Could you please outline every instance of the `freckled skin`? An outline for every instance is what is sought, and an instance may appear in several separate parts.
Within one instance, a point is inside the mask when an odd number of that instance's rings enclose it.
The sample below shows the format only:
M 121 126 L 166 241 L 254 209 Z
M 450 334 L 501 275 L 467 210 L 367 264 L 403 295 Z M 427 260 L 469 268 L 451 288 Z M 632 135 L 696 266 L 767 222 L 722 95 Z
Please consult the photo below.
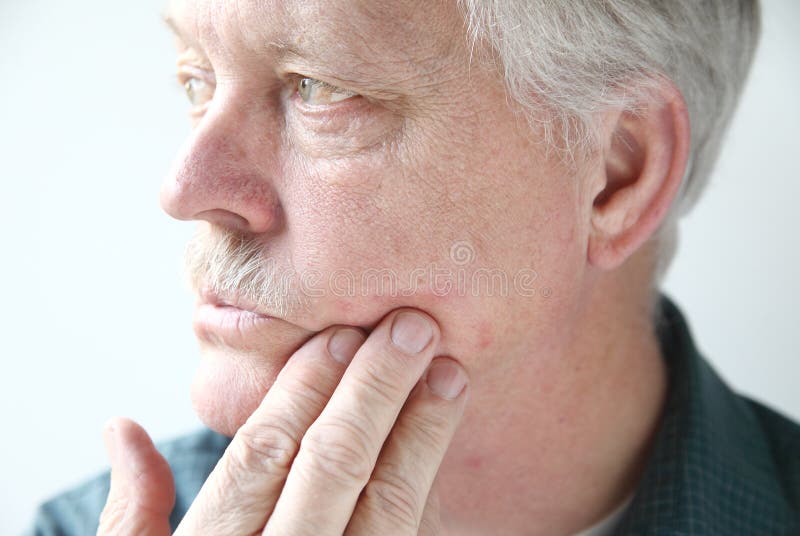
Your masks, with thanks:
M 577 447 L 604 435 L 595 413 L 605 398 L 593 391 L 612 392 L 618 375 L 600 371 L 626 368 L 618 359 L 590 360 L 606 338 L 626 342 L 629 336 L 595 324 L 592 312 L 602 277 L 586 264 L 595 176 L 602 170 L 602 161 L 589 160 L 569 167 L 546 151 L 540 133 L 529 126 L 507 100 L 499 73 L 469 60 L 471 52 L 455 2 L 320 0 L 287 1 L 179 0 L 170 9 L 176 24 L 200 50 L 188 55 L 189 61 L 212 66 L 217 84 L 212 102 L 197 117 L 192 131 L 162 189 L 162 206 L 174 217 L 257 235 L 281 268 L 298 274 L 315 272 L 323 282 L 344 270 L 356 280 L 352 294 L 307 296 L 306 307 L 291 314 L 281 330 L 265 332 L 242 349 L 202 344 L 203 361 L 193 391 L 196 410 L 207 424 L 232 435 L 258 403 L 291 353 L 313 334 L 335 323 L 372 328 L 386 313 L 400 306 L 419 307 L 438 320 L 442 335 L 438 355 L 450 355 L 464 365 L 470 377 L 470 405 L 440 473 L 445 516 L 456 534 L 528 526 L 531 517 L 546 521 L 544 530 L 569 528 L 588 519 L 557 517 L 568 509 L 564 496 L 602 506 L 619 497 L 620 489 L 602 490 L 573 477 Z M 536 270 L 535 292 L 436 292 L 428 279 L 411 277 L 430 265 L 470 279 L 477 270 L 499 270 L 511 280 L 522 270 Z M 288 71 L 332 82 L 363 95 L 323 113 L 306 108 L 284 90 Z M 398 281 L 415 287 L 411 294 L 381 292 L 364 286 L 361 274 L 390 268 Z M 318 61 L 292 59 L 285 64 L 266 43 L 298 40 Z M 452 257 L 454 244 L 467 243 L 471 256 L 467 262 Z M 598 463 L 597 480 L 621 469 Z M 620 311 L 595 310 L 597 318 L 620 317 Z M 382 86 L 359 87 L 367 79 Z M 538 290 L 546 286 L 552 293 L 545 298 Z M 576 373 L 575 361 L 588 363 Z M 603 285 L 624 285 L 624 278 Z

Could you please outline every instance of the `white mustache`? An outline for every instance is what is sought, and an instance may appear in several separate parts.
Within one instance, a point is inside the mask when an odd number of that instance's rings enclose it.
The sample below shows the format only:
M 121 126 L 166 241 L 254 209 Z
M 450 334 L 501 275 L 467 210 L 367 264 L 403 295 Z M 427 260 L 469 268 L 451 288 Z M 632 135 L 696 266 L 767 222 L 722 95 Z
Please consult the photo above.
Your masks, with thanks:
M 207 288 L 216 294 L 239 298 L 258 307 L 258 312 L 272 316 L 284 318 L 303 305 L 304 301 L 293 285 L 293 273 L 288 270 L 281 270 L 273 258 L 267 255 L 265 245 L 253 237 L 212 226 L 201 226 L 186 246 L 184 258 L 184 274 L 191 288 L 197 293 Z

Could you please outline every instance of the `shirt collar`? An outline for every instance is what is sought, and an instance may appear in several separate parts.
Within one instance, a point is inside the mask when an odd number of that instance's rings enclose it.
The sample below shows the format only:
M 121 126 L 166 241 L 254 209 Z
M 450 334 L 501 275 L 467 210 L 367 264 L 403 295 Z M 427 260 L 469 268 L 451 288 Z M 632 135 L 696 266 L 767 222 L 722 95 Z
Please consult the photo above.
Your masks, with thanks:
M 793 517 L 776 476 L 780 470 L 775 463 L 756 408 L 752 402 L 733 393 L 698 352 L 686 321 L 677 306 L 663 293 L 659 301 L 655 326 L 669 373 L 669 391 L 653 448 L 633 500 L 622 520 L 617 532 L 624 535 L 677 534 L 787 534 Z

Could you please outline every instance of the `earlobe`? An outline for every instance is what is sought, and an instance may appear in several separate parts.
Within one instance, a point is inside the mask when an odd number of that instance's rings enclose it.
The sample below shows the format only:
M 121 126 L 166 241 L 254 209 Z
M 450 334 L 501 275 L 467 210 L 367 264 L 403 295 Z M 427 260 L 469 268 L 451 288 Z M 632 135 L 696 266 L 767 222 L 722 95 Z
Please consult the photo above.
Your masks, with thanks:
M 592 265 L 603 270 L 613 270 L 620 266 L 656 232 L 672 205 L 683 180 L 689 154 L 690 132 L 688 113 L 681 92 L 669 80 L 660 80 L 657 89 L 639 111 L 617 113 L 604 133 L 604 166 L 605 180 L 602 190 L 592 199 L 591 216 L 591 235 L 588 243 L 587 258 Z

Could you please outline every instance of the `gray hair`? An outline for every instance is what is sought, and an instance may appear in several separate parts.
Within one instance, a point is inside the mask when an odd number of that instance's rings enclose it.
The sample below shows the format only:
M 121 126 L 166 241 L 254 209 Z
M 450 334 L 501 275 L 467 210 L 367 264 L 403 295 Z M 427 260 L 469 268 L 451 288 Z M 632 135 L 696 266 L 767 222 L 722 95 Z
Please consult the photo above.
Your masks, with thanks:
M 457 0 L 467 20 L 473 51 L 477 42 L 486 43 L 503 74 L 509 96 L 530 112 L 527 119 L 549 117 L 543 124 L 547 144 L 555 143 L 570 154 L 576 149 L 586 149 L 592 146 L 592 115 L 610 105 L 633 110 L 652 87 L 651 82 L 658 76 L 668 77 L 682 93 L 687 104 L 692 132 L 690 163 L 678 197 L 659 234 L 662 245 L 656 279 L 660 280 L 668 265 L 677 239 L 676 220 L 694 206 L 708 180 L 749 70 L 760 34 L 760 8 L 757 0 Z

